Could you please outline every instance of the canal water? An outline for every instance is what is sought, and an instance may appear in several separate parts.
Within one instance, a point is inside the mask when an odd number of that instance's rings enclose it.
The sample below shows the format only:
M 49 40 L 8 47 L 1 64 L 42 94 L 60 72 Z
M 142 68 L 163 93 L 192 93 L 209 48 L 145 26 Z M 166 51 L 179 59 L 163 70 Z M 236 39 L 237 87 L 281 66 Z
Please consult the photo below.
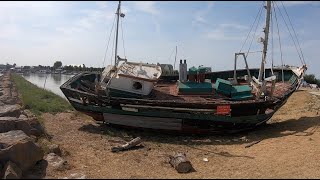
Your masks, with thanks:
M 41 88 L 44 88 L 51 91 L 56 94 L 64 98 L 66 98 L 60 89 L 60 86 L 72 77 L 75 75 L 56 74 L 39 74 L 31 73 L 29 74 L 24 74 L 22 75 L 25 79 Z

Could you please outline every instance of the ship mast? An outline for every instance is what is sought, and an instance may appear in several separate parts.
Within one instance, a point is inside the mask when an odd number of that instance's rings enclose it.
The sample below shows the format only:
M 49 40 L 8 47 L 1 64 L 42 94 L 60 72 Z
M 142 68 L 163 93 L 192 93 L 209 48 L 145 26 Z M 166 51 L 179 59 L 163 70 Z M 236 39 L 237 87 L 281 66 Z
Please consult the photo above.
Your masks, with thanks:
M 117 14 L 116 12 L 117 16 L 117 22 L 116 33 L 116 37 L 115 52 L 115 66 L 116 68 L 118 64 L 117 57 L 117 53 L 118 39 L 118 32 L 119 22 L 120 10 L 121 2 L 120 0 L 118 6 L 117 10 Z
M 258 80 L 261 82 L 264 78 L 264 72 L 266 59 L 267 53 L 268 38 L 269 34 L 270 21 L 271 11 L 271 1 L 267 1 L 265 7 L 267 11 L 266 12 L 266 27 L 264 29 L 265 37 L 263 43 L 263 51 L 261 64 L 261 68 L 260 68 Z

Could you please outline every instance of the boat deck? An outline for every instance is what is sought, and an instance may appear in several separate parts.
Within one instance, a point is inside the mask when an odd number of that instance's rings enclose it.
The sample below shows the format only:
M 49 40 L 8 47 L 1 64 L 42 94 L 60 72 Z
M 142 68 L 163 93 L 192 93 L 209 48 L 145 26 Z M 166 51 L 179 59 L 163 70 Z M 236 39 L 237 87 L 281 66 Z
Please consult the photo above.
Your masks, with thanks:
M 178 94 L 178 88 L 177 83 L 158 83 L 155 87 L 151 95 L 148 99 L 153 100 L 171 100 L 177 102 L 201 103 L 219 102 L 234 101 L 236 101 L 215 91 L 215 89 L 213 88 L 213 92 L 210 94 L 201 95 L 197 94 L 193 95 Z M 279 82 L 275 84 L 275 89 L 273 95 L 274 98 L 280 98 L 284 95 L 291 90 L 292 86 L 287 82 L 283 83 Z M 253 97 L 249 99 L 243 100 L 242 101 L 252 102 L 256 102 L 257 100 L 255 98 L 254 91 L 252 91 L 252 93 Z M 271 83 L 269 84 L 268 82 L 267 87 L 267 92 L 270 93 L 271 91 Z M 212 86 L 214 87 L 214 83 L 212 83 Z
M 132 98 L 114 97 L 121 101 L 124 100 L 124 102 L 133 101 L 139 104 L 140 100 L 150 102 L 157 102 L 157 104 L 169 103 L 188 104 L 203 104 L 201 105 L 210 104 L 237 104 L 260 103 L 264 103 L 266 100 L 263 98 L 256 99 L 254 91 L 252 89 L 251 93 L 253 97 L 247 99 L 241 100 L 234 100 L 215 91 L 215 88 L 212 88 L 212 93 L 203 95 L 199 94 L 190 95 L 182 94 L 178 94 L 178 82 L 177 81 L 173 82 L 157 82 L 155 86 L 150 95 L 138 98 Z M 70 81 L 71 83 L 70 88 L 73 89 L 91 94 L 95 94 L 94 82 L 93 75 L 83 76 L 82 75 Z M 290 81 L 278 82 L 275 85 L 275 89 L 272 97 L 268 97 L 268 100 L 272 101 L 276 101 L 280 99 L 293 91 L 294 85 L 291 85 Z M 271 88 L 271 83 L 267 83 L 267 93 L 270 94 Z M 106 95 L 104 90 L 99 91 L 100 96 L 104 96 Z M 214 87 L 215 82 L 211 82 L 212 87 Z M 80 85 L 74 82 L 78 82 L 82 85 Z M 243 83 L 240 84 L 243 85 Z

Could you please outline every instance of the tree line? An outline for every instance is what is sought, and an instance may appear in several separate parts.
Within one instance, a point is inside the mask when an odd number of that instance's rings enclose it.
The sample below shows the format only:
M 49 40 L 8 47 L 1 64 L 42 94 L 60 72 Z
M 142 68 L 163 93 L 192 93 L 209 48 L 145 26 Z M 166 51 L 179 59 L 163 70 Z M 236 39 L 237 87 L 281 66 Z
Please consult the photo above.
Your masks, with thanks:
M 314 74 L 306 74 L 305 76 L 304 74 L 304 79 L 307 83 L 312 84 L 318 84 L 316 85 L 320 86 L 320 79 L 317 79 Z
M 60 68 L 67 71 L 77 71 L 75 72 L 82 71 L 103 71 L 104 68 L 90 67 L 86 67 L 85 64 L 79 65 L 80 66 L 74 65 L 65 65 L 64 67 L 61 61 L 57 61 L 52 65 L 54 66 L 46 66 L 38 65 L 38 68 L 43 69 L 47 69 L 52 71 L 56 70 Z M 24 66 L 23 69 L 27 70 L 31 68 L 30 66 Z

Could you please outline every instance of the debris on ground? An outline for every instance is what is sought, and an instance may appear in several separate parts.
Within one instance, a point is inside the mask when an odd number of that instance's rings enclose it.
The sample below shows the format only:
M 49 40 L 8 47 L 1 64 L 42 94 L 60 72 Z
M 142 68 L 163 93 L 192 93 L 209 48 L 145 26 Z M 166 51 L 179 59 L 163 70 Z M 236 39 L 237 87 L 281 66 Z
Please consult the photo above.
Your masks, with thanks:
M 177 154 L 173 156 L 169 156 L 170 160 L 169 162 L 173 168 L 174 167 L 179 173 L 187 173 L 193 169 L 193 168 L 190 161 L 187 158 L 185 153 L 177 153 Z
M 138 138 L 135 138 L 129 142 L 128 142 L 125 144 L 120 146 L 112 147 L 111 150 L 113 152 L 117 152 L 127 150 L 137 146 L 138 145 L 142 142 L 141 138 L 140 137 L 136 137 Z

